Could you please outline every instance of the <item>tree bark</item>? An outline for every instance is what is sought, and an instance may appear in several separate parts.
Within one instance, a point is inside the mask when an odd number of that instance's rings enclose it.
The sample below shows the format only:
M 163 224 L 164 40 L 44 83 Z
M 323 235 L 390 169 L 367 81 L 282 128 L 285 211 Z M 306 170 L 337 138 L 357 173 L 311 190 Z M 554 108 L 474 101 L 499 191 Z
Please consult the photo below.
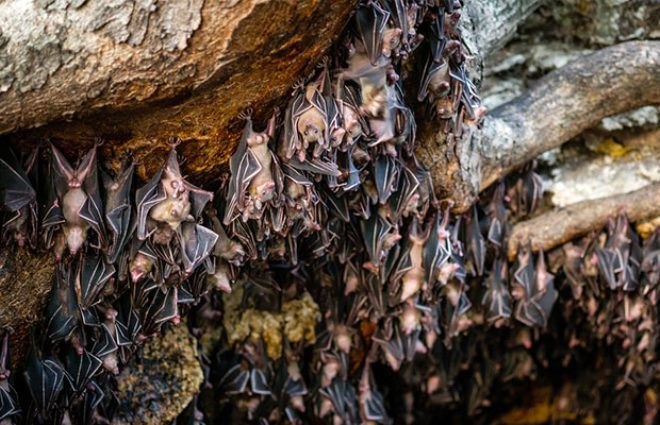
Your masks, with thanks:
M 618 213 L 625 213 L 630 221 L 637 221 L 650 219 L 660 215 L 660 183 L 655 183 L 636 191 L 611 197 L 581 202 L 562 208 L 553 210 L 534 218 L 515 225 L 507 241 L 507 250 L 509 259 L 513 260 L 520 245 L 529 242 L 534 251 L 547 251 L 572 239 L 582 235 L 599 229 L 606 224 L 609 219 Z
M 481 129 L 470 131 L 461 140 L 449 139 L 437 131 L 431 123 L 421 128 L 419 153 L 422 160 L 431 171 L 438 195 L 452 200 L 456 211 L 464 211 L 471 206 L 480 191 L 508 173 L 544 152 L 560 145 L 599 122 L 602 118 L 644 105 L 660 103 L 660 41 L 625 42 L 602 50 L 567 65 L 541 79 L 536 86 L 517 98 L 497 108 L 486 116 Z

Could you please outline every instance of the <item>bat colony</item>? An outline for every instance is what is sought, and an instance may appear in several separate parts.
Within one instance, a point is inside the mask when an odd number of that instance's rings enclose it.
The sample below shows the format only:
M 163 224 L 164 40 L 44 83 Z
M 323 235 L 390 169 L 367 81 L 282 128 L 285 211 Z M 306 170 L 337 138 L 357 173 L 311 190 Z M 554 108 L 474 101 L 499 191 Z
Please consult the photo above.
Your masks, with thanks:
M 162 169 L 143 186 L 137 188 L 130 159 L 116 175 L 99 168 L 96 145 L 74 164 L 53 145 L 22 157 L 5 148 L 0 158 L 1 201 L 4 213 L 3 244 L 52 251 L 58 266 L 43 326 L 34 332 L 32 347 L 22 373 L 10 375 L 6 331 L 0 353 L 0 425 L 31 423 L 77 424 L 110 423 L 118 408 L 111 380 L 145 340 L 184 317 L 198 335 L 206 322 L 222 322 L 225 338 L 211 356 L 200 359 L 219 398 L 239 409 L 242 419 L 271 423 L 391 423 L 394 417 L 414 422 L 414 411 L 437 394 L 453 394 L 462 369 L 458 357 L 485 356 L 494 349 L 465 336 L 475 326 L 513 327 L 521 344 L 529 349 L 537 329 L 546 327 L 558 293 L 550 269 L 566 279 L 574 303 L 587 313 L 585 318 L 628 347 L 621 364 L 623 386 L 644 378 L 645 364 L 656 360 L 660 234 L 641 240 L 622 216 L 603 231 L 558 249 L 548 257 L 523 246 L 514 264 L 507 263 L 504 244 L 508 223 L 532 213 L 541 201 L 542 185 L 532 165 L 492 187 L 468 215 L 450 218 L 449 206 L 436 201 L 428 172 L 415 160 L 415 118 L 405 99 L 410 91 L 454 138 L 474 130 L 484 112 L 465 65 L 469 57 L 460 39 L 461 4 L 457 1 L 374 0 L 360 3 L 345 42 L 320 64 L 312 80 L 297 84 L 283 114 L 276 110 L 263 133 L 255 129 L 249 112 L 240 142 L 230 162 L 230 174 L 216 195 L 190 184 L 182 175 L 174 145 Z M 467 378 L 468 410 L 475 411 L 487 397 L 496 372 L 478 370 Z M 374 368 L 396 371 L 404 392 L 386 396 Z M 529 355 L 513 347 L 503 361 L 512 375 L 529 366 Z M 404 65 L 413 54 L 421 59 L 419 86 L 409 91 Z M 597 300 L 602 291 L 613 291 L 612 301 L 600 308 Z M 180 423 L 203 423 L 198 411 Z M 578 333 L 579 326 L 572 323 L 564 332 Z

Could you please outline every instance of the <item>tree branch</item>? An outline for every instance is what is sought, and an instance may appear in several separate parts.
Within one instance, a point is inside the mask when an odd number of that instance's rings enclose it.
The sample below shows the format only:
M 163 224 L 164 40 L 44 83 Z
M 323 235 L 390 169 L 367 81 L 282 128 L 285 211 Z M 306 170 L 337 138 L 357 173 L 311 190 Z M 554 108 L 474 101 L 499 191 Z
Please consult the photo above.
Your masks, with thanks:
M 660 103 L 660 41 L 635 41 L 612 46 L 575 61 L 541 79 L 534 87 L 519 97 L 497 108 L 490 113 L 484 124 L 481 148 L 482 164 L 482 173 L 480 181 L 480 190 L 484 189 L 495 181 L 544 152 L 559 146 L 587 129 L 596 125 L 602 118 L 645 105 Z
M 631 222 L 653 218 L 660 215 L 660 183 L 656 183 L 633 192 L 615 196 L 581 202 L 562 208 L 556 209 L 529 220 L 517 224 L 513 227 L 507 242 L 507 250 L 509 259 L 514 260 L 519 245 L 530 242 L 534 251 L 540 250 L 547 251 L 574 238 L 599 229 L 606 224 L 609 218 L 616 213 L 625 213 Z
M 475 201 L 479 192 L 500 178 L 544 152 L 561 145 L 585 130 L 597 124 L 602 118 L 645 105 L 660 103 L 660 41 L 634 41 L 609 47 L 577 60 L 544 77 L 528 92 L 490 112 L 485 118 L 481 129 L 469 131 L 461 138 L 447 137 L 432 119 L 420 122 L 418 157 L 430 169 L 438 197 L 452 200 L 456 212 L 466 211 Z

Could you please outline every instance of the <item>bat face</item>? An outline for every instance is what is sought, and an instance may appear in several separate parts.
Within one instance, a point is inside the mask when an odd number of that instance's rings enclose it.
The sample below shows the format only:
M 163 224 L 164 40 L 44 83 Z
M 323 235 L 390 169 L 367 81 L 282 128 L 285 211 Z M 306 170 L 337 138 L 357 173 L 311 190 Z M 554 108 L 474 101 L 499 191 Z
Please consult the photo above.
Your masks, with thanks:
M 213 199 L 213 194 L 192 185 L 183 178 L 179 166 L 176 150 L 173 148 L 170 152 L 166 163 L 159 173 L 156 173 L 148 183 L 136 191 L 137 217 L 137 226 L 136 231 L 138 240 L 144 240 L 149 236 L 159 244 L 168 244 L 183 221 L 193 221 L 199 218 L 206 204 Z M 150 220 L 154 223 L 149 225 Z

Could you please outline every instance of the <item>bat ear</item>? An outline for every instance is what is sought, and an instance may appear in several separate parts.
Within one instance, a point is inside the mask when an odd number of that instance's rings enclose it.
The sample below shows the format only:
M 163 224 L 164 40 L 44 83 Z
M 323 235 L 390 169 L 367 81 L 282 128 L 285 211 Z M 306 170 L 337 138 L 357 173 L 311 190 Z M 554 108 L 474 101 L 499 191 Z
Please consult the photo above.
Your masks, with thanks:
M 96 153 L 97 147 L 95 144 L 85 155 L 82 159 L 75 173 L 80 181 L 82 183 L 88 176 L 92 176 L 96 170 Z
M 52 155 L 52 166 L 57 170 L 57 174 L 61 174 L 67 181 L 72 179 L 74 176 L 74 172 L 69 162 L 63 154 L 51 142 L 50 147 Z

